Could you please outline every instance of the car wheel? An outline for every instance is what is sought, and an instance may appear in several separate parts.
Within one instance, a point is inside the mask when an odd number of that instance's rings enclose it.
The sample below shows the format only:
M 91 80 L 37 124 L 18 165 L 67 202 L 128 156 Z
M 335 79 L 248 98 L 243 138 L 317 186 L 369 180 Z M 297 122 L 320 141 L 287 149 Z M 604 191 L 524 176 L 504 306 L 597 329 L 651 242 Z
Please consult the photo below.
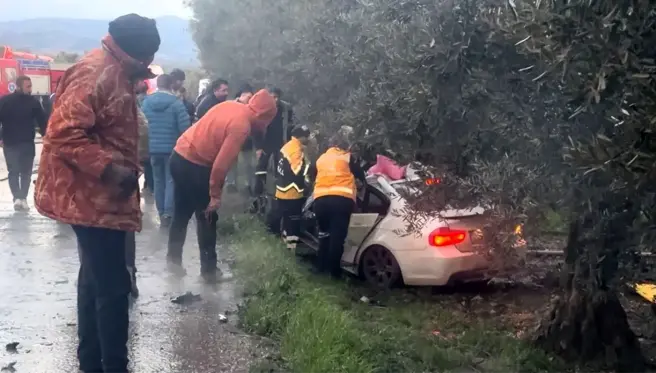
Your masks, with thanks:
M 360 265 L 362 277 L 371 285 L 380 288 L 390 288 L 398 284 L 401 279 L 401 271 L 397 261 L 389 250 L 382 246 L 375 245 L 366 249 L 362 256 Z

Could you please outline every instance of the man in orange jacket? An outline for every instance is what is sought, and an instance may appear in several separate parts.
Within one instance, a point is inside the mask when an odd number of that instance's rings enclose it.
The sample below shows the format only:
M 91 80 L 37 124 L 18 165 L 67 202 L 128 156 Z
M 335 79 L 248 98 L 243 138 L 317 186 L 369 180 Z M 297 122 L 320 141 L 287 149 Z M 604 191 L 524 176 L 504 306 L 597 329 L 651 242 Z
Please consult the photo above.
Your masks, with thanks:
M 184 132 L 178 140 L 170 160 L 171 173 L 174 181 L 174 214 L 169 234 L 169 242 L 167 258 L 170 270 L 180 275 L 184 275 L 185 271 L 182 266 L 182 250 L 186 236 L 188 222 L 195 212 L 196 217 L 197 231 L 201 262 L 201 274 L 207 282 L 215 282 L 221 274 L 217 267 L 216 236 L 217 211 L 220 205 L 222 192 L 227 172 L 236 161 L 243 144 L 252 132 L 263 133 L 277 112 L 275 100 L 267 90 L 260 90 L 251 99 L 247 105 L 234 101 L 226 101 L 215 106 L 199 119 L 197 123 Z

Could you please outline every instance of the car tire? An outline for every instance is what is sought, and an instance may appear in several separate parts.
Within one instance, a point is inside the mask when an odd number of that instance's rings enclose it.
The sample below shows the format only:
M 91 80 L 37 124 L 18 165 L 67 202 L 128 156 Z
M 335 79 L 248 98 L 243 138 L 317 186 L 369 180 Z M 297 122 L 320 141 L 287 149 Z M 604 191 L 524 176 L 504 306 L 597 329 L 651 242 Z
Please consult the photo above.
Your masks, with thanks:
M 378 245 L 374 245 L 367 248 L 363 253 L 360 260 L 360 273 L 367 283 L 372 286 L 378 288 L 392 288 L 402 282 L 402 275 L 400 267 L 393 254 L 385 247 Z

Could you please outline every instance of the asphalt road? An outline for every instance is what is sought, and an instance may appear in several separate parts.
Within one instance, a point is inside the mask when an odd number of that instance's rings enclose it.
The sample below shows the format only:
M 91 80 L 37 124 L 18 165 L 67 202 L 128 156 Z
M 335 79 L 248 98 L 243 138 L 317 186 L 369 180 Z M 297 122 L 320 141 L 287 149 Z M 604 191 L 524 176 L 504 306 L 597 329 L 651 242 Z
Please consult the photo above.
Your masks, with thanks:
M 226 282 L 215 288 L 205 287 L 199 280 L 199 262 L 194 227 L 190 225 L 184 260 L 189 275 L 181 280 L 167 275 L 165 263 L 166 235 L 158 229 L 152 203 L 143 200 L 144 230 L 137 237 L 137 256 L 138 278 L 141 296 L 132 306 L 131 315 L 130 363 L 133 372 L 144 373 L 247 372 L 250 363 L 265 353 L 256 339 L 241 332 L 236 328 L 237 286 L 234 282 Z M 77 372 L 76 349 L 76 280 L 79 267 L 75 238 L 71 228 L 39 215 L 33 208 L 28 212 L 14 212 L 7 181 L 0 182 L 0 326 L 0 370 L 13 363 L 16 372 L 35 373 L 66 373 Z M 188 291 L 201 295 L 202 300 L 190 305 L 173 304 L 170 299 Z M 5 159 L 0 152 L 0 180 L 6 177 Z M 5 344 L 19 342 L 16 352 L 7 351 Z M 227 315 L 228 323 L 222 321 L 220 314 Z M 29 203 L 33 204 L 33 198 L 30 194 Z

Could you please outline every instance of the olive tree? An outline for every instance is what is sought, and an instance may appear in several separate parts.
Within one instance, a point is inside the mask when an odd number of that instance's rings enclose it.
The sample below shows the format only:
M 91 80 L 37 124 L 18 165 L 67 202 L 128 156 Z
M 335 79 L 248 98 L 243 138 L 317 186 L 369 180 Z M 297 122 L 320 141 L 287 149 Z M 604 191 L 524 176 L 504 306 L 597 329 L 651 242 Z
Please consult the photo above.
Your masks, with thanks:
M 645 363 L 616 294 L 617 280 L 629 272 L 620 272 L 650 238 L 653 215 L 653 127 L 656 123 L 654 85 L 654 12 L 648 1 L 621 2 L 617 1 L 411 0 L 262 1 L 190 0 L 195 16 L 192 27 L 204 68 L 219 77 L 278 85 L 291 97 L 300 120 L 327 134 L 344 124 L 354 127 L 364 156 L 384 151 L 400 161 L 420 161 L 441 175 L 441 184 L 422 187 L 424 193 L 410 202 L 407 220 L 410 233 L 447 206 L 464 207 L 479 204 L 489 207 L 491 215 L 484 232 L 495 256 L 504 262 L 514 253 L 515 227 L 523 223 L 526 240 L 538 234 L 548 208 L 568 212 L 569 231 L 562 294 L 538 329 L 535 341 L 544 348 L 576 361 L 604 357 L 608 363 L 622 370 L 641 370 Z

